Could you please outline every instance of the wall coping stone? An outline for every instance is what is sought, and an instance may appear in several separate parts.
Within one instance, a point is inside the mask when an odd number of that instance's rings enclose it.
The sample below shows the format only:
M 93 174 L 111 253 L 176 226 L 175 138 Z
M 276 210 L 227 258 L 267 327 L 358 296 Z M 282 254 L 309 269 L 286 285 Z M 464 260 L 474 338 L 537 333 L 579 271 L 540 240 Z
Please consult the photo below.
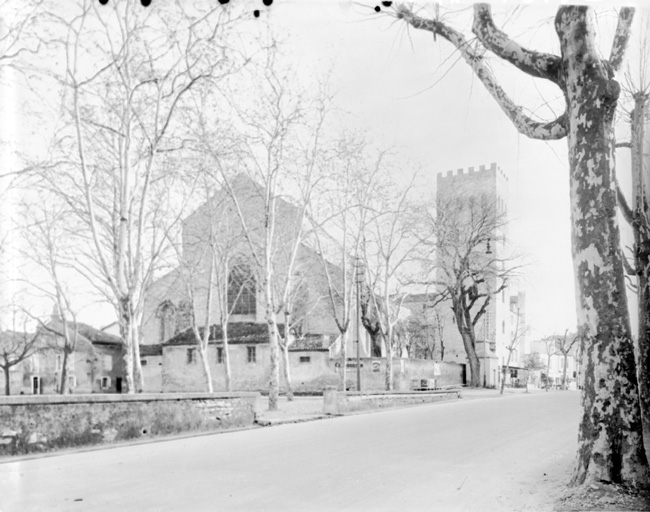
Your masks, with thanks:
M 183 393 L 149 393 L 127 394 L 81 394 L 59 395 L 17 395 L 0 397 L 0 406 L 32 405 L 88 403 L 105 403 L 138 402 L 172 401 L 189 400 L 234 399 L 242 398 L 247 399 L 257 399 L 261 397 L 260 392 L 216 392 L 212 393 L 202 392 L 185 392 Z
M 454 389 L 435 389 L 424 391 L 350 391 L 342 392 L 341 394 L 350 398 L 362 398 L 365 396 L 370 396 L 374 397 L 381 396 L 413 396 L 436 395 L 447 395 L 451 394 L 458 395 L 462 393 L 461 388 L 456 388 Z

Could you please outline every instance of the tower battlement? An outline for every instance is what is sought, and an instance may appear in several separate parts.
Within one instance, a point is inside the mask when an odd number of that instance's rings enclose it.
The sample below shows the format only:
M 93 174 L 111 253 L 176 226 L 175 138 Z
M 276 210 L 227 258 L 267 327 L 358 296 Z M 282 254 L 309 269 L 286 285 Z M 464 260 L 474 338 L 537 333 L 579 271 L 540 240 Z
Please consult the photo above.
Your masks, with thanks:
M 480 174 L 492 174 L 508 181 L 508 178 L 501 168 L 497 164 L 493 162 L 489 166 L 481 165 L 478 168 L 471 166 L 466 169 L 460 168 L 455 170 L 441 171 L 437 173 L 437 181 L 449 178 L 457 178 L 465 176 L 471 177 Z

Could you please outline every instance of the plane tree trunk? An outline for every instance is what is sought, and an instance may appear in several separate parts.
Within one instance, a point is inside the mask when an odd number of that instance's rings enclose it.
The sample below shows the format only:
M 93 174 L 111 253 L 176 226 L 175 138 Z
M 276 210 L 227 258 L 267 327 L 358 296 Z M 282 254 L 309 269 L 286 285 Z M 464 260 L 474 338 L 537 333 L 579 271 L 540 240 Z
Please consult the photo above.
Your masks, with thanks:
M 531 76 L 550 80 L 562 90 L 566 101 L 566 112 L 552 122 L 537 122 L 525 115 L 522 108 L 514 104 L 500 86 L 485 63 L 482 48 L 468 44 L 463 35 L 438 20 L 421 18 L 402 5 L 397 7 L 397 16 L 413 26 L 439 35 L 451 42 L 521 133 L 533 138 L 546 140 L 568 138 L 573 263 L 577 295 L 578 326 L 582 334 L 581 344 L 584 379 L 581 400 L 583 410 L 579 430 L 577 462 L 571 483 L 606 482 L 636 486 L 648 484 L 648 465 L 643 445 L 638 386 L 625 289 L 623 261 L 619 250 L 620 240 L 616 214 L 617 204 L 614 176 L 614 141 L 613 120 L 620 89 L 613 75 L 621 64 L 629 37 L 634 10 L 622 7 L 609 61 L 602 58 L 596 45 L 594 12 L 589 6 L 560 6 L 555 19 L 555 28 L 560 42 L 561 56 L 532 51 L 522 47 L 493 25 L 489 4 L 475 4 L 473 32 L 485 48 Z
M 648 195 L 650 191 L 650 177 L 648 177 L 648 168 L 644 169 L 644 158 L 643 151 L 645 123 L 647 109 L 648 93 L 639 92 L 634 95 L 635 105 L 631 114 L 631 149 L 632 179 L 633 199 L 631 217 L 635 241 L 634 268 L 637 279 L 638 313 L 638 345 L 637 372 L 639 383 L 642 413 L 646 423 L 650 425 L 650 209 L 648 203 Z

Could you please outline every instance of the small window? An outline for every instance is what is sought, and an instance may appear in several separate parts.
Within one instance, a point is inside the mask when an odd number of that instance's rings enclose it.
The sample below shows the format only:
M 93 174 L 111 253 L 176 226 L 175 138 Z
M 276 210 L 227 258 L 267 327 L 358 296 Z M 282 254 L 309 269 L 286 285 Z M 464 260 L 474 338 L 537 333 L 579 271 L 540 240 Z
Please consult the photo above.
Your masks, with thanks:
M 69 388 L 73 389 L 77 387 L 77 383 L 76 376 L 72 375 L 71 375 L 69 376 L 68 377 L 68 384 Z
M 187 351 L 187 364 L 192 364 L 196 362 L 196 357 L 195 353 L 196 349 L 192 348 L 188 348 Z
M 223 347 L 217 347 L 217 364 L 223 364 L 224 360 L 223 359 Z
M 146 366 L 147 364 L 147 360 L 145 359 L 141 359 L 140 362 L 141 366 Z
M 57 355 L 56 358 L 56 371 L 61 371 L 62 369 L 62 355 Z
M 247 347 L 247 362 L 250 363 L 255 363 L 256 361 L 256 347 L 249 347 L 251 346 Z
M 111 378 L 109 377 L 102 377 L 101 380 L 101 389 L 109 389 L 111 386 Z
M 310 363 L 310 356 L 300 356 L 299 361 L 301 363 Z

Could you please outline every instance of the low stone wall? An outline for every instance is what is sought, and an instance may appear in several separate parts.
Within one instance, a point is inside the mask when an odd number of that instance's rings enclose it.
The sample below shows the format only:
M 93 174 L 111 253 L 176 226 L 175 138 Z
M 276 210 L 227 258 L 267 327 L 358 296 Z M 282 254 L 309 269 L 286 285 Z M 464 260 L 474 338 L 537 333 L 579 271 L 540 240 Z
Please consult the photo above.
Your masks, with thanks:
M 440 362 L 436 363 L 433 360 L 393 358 L 393 370 L 394 390 L 409 391 L 413 380 L 430 379 L 435 379 L 438 387 L 454 385 L 463 385 L 463 365 L 455 363 Z M 385 390 L 386 359 L 382 358 L 362 358 L 360 372 L 362 391 L 372 392 Z M 347 362 L 346 385 L 347 389 L 356 390 L 356 362 L 353 358 Z M 331 366 L 337 366 L 337 372 L 340 372 L 340 363 L 336 360 L 331 360 Z
M 252 425 L 259 407 L 260 393 L 176 393 L 172 394 L 36 396 L 17 396 L 0 398 L 0 455 L 12 455 L 48 451 L 76 446 L 93 445 L 197 431 L 210 431 Z
M 452 390 L 424 392 L 360 393 L 343 393 L 331 388 L 327 388 L 323 393 L 324 400 L 323 413 L 328 414 L 341 414 L 358 411 L 397 407 L 411 405 L 430 403 L 455 399 L 461 397 L 461 390 Z

